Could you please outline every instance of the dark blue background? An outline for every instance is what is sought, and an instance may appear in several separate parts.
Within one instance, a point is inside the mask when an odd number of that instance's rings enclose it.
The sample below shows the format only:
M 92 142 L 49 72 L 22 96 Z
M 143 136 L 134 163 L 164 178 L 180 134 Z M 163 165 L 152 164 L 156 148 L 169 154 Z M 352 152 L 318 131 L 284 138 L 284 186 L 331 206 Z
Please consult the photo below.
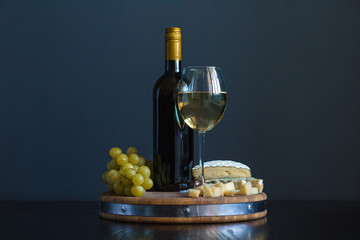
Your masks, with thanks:
M 123 150 L 134 144 L 148 159 L 152 154 L 152 87 L 164 70 L 164 29 L 169 26 L 182 27 L 183 47 L 183 65 L 217 65 L 222 67 L 228 89 L 228 106 L 224 117 L 218 126 L 207 134 L 206 159 L 233 159 L 249 165 L 254 176 L 264 178 L 265 190 L 270 199 L 360 199 L 360 66 L 360 2 L 355 0 L 257 1 L 251 0 L 229 1 L 0 1 L 0 200 L 95 200 L 106 187 L 101 181 L 101 175 L 105 171 L 110 147 L 119 145 Z

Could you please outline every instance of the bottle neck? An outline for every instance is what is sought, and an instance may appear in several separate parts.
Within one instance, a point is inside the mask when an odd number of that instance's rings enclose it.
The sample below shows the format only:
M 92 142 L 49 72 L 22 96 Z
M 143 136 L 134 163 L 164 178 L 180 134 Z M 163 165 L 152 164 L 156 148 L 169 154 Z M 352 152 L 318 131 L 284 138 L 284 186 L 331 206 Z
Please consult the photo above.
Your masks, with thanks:
M 181 70 L 181 37 L 180 33 L 171 33 L 173 34 L 168 33 L 166 36 L 165 49 L 165 71 L 168 72 L 172 72 L 179 73 Z
M 165 63 L 165 71 L 168 72 L 172 72 L 179 73 L 181 70 L 181 61 L 179 60 L 166 60 Z

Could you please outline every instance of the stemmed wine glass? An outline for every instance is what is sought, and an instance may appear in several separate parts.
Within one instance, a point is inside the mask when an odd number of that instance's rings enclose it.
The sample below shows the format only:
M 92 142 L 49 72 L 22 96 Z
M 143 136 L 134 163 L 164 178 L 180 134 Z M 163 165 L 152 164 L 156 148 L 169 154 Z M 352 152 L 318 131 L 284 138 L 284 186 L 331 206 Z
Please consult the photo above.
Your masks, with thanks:
M 205 132 L 210 130 L 216 126 L 223 117 L 226 106 L 226 98 L 227 94 L 221 69 L 219 67 L 209 66 L 190 66 L 183 69 L 182 76 L 177 86 L 177 108 L 182 118 L 189 127 L 199 132 L 199 165 L 201 169 L 200 173 L 196 180 L 198 185 L 205 183 L 204 174 L 204 159 L 205 137 Z

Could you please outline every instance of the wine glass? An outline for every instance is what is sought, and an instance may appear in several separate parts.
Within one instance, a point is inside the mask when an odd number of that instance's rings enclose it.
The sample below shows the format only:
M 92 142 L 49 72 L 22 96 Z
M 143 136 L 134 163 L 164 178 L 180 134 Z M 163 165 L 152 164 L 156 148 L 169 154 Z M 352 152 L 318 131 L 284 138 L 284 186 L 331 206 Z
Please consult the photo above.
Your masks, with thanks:
M 199 165 L 201 169 L 199 176 L 195 177 L 198 185 L 205 183 L 204 174 L 204 159 L 205 137 L 205 132 L 210 130 L 216 126 L 223 117 L 226 106 L 226 98 L 227 94 L 221 69 L 219 67 L 209 66 L 192 66 L 184 68 L 182 75 L 177 86 L 177 107 L 181 116 L 186 124 L 191 128 L 199 132 Z

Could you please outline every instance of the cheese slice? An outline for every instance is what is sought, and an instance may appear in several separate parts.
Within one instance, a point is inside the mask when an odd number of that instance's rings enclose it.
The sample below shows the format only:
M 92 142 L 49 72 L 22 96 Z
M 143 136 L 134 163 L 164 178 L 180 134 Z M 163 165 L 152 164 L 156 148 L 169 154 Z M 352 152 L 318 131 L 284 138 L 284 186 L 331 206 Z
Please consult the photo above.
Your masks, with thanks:
M 248 182 L 250 182 L 252 186 L 257 188 L 259 193 L 263 192 L 264 186 L 264 184 L 263 179 L 259 179 L 251 177 L 249 178 L 223 178 L 207 180 L 205 182 L 209 184 L 214 184 L 216 185 L 220 183 L 226 184 L 232 182 L 233 182 L 235 189 L 238 190 Z
M 220 183 L 215 184 L 215 186 L 220 188 L 221 192 L 221 196 L 224 196 L 225 188 L 225 186 L 222 182 L 218 182 Z
M 260 194 L 263 190 L 264 185 L 262 179 L 249 178 L 245 178 L 240 180 L 238 179 L 237 181 L 224 183 L 219 181 L 215 184 L 204 184 L 205 193 L 205 197 L 217 197 L 224 196 L 245 195 Z M 189 197 L 197 197 L 200 195 L 204 195 L 203 190 L 203 186 L 199 186 L 195 189 L 189 189 Z
M 205 179 L 229 178 L 244 177 L 251 177 L 251 175 L 250 168 L 246 165 L 239 162 L 237 162 L 229 160 L 212 160 L 214 161 L 209 161 L 204 163 L 204 174 Z M 195 178 L 199 178 L 200 175 L 201 177 L 201 167 L 198 165 L 192 169 L 193 175 Z
M 204 191 L 205 197 L 215 197 L 213 192 L 211 188 L 208 184 L 204 184 L 203 187 L 204 187 Z
M 240 190 L 239 193 L 241 195 L 249 195 L 253 194 L 252 186 L 250 182 L 247 182 L 245 185 L 241 186 L 239 190 Z
M 247 180 L 243 179 L 237 181 L 236 180 L 232 182 L 234 182 L 235 189 L 239 189 L 244 185 L 246 184 Z
M 195 189 L 200 191 L 200 195 L 203 195 L 203 186 L 202 186 L 195 187 L 197 188 Z
M 261 193 L 262 192 L 264 187 L 263 180 L 261 179 L 254 179 L 250 181 L 252 185 L 252 187 L 254 187 L 258 189 L 258 193 Z
M 241 190 L 226 190 L 224 193 L 225 196 L 233 196 L 239 192 Z
M 225 190 L 225 191 L 234 190 L 235 190 L 235 187 L 233 182 L 231 182 L 224 184 Z
M 212 190 L 214 194 L 214 197 L 221 197 L 222 196 L 222 192 L 220 187 L 213 187 Z
M 189 189 L 189 196 L 192 197 L 199 197 L 200 193 L 200 190 L 194 189 Z

